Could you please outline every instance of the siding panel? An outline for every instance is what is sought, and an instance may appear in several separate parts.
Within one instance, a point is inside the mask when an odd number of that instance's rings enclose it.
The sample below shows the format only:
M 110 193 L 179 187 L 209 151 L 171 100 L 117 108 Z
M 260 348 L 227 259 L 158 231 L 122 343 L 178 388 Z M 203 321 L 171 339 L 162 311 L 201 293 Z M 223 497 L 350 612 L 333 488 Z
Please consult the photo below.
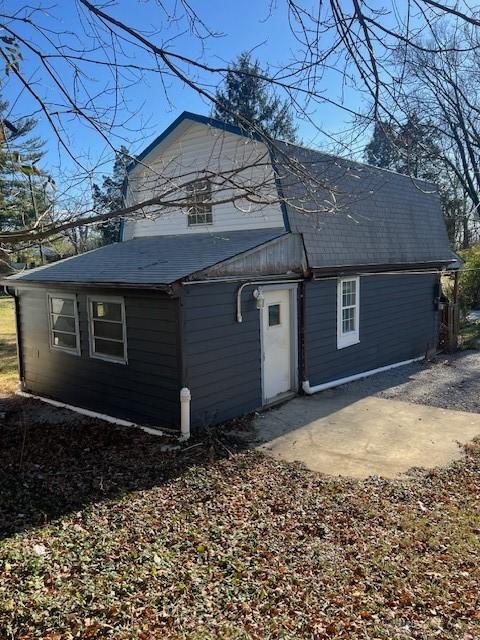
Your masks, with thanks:
M 360 343 L 337 350 L 337 330 L 336 317 L 337 311 L 336 280 L 329 280 L 305 283 L 305 359 L 306 377 L 313 386 L 423 355 L 428 347 L 435 345 L 437 340 L 437 313 L 434 308 L 434 294 L 437 276 L 431 274 L 413 275 L 396 275 L 368 276 L 360 278 Z
M 262 405 L 261 382 L 261 362 L 259 314 L 249 288 L 244 291 L 242 306 L 244 322 L 236 323 L 236 292 L 239 284 L 216 284 L 186 286 L 181 295 L 185 369 L 184 379 L 192 394 L 192 426 L 200 426 L 221 422 L 256 409 Z
M 165 188 L 165 180 L 172 179 L 167 185 L 181 184 L 197 173 L 209 172 L 214 175 L 243 167 L 251 167 L 238 172 L 235 179 L 257 186 L 257 193 L 264 193 L 264 201 L 275 200 L 277 196 L 273 173 L 267 148 L 264 144 L 227 132 L 218 130 L 199 123 L 192 123 L 166 140 L 130 173 L 127 194 L 127 204 L 139 203 L 158 194 Z M 180 210 L 168 211 L 156 211 L 152 209 L 146 212 L 150 219 L 125 221 L 124 236 L 126 240 L 139 236 L 205 233 L 211 231 L 224 231 L 284 227 L 283 217 L 279 204 L 253 205 L 245 200 L 235 204 L 228 202 L 213 206 L 213 224 L 188 227 L 186 213 Z M 224 185 L 219 199 L 226 199 L 231 197 Z
M 18 290 L 21 311 L 20 316 L 26 390 L 35 394 L 47 396 L 61 401 L 118 417 L 146 424 L 170 426 L 179 426 L 179 390 L 181 386 L 181 376 L 178 319 L 179 302 L 159 293 L 126 292 L 123 296 L 117 292 L 105 291 L 105 295 L 124 297 L 127 326 L 128 365 L 107 362 L 89 357 L 89 337 L 87 307 L 87 291 L 77 292 L 81 349 L 80 357 L 49 348 L 47 305 L 47 289 Z

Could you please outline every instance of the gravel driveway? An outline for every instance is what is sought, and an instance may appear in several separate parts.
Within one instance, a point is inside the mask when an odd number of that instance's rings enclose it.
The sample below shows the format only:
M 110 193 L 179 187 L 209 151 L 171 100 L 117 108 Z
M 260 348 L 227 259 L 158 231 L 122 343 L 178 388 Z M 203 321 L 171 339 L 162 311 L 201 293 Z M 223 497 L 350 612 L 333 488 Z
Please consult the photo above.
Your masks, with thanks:
M 355 392 L 364 395 L 373 395 L 384 398 L 404 401 L 448 409 L 480 413 L 480 352 L 474 351 L 465 351 L 450 355 L 440 355 L 434 364 L 422 361 L 382 373 L 345 385 L 336 389 L 336 393 Z

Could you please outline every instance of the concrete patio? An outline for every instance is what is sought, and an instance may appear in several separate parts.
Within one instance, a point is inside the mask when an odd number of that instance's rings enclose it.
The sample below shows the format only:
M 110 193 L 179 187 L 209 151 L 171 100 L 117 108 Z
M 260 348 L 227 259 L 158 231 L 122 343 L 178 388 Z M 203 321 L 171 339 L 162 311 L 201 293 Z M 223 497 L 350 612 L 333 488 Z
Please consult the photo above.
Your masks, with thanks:
M 445 465 L 462 457 L 462 445 L 480 435 L 480 414 L 448 409 L 358 393 L 353 384 L 348 388 L 326 391 L 310 397 L 299 397 L 280 407 L 259 415 L 254 424 L 259 442 L 258 449 L 272 457 L 290 462 L 299 461 L 311 470 L 333 475 L 342 475 L 359 478 L 375 475 L 391 478 L 397 477 L 414 467 L 432 468 Z

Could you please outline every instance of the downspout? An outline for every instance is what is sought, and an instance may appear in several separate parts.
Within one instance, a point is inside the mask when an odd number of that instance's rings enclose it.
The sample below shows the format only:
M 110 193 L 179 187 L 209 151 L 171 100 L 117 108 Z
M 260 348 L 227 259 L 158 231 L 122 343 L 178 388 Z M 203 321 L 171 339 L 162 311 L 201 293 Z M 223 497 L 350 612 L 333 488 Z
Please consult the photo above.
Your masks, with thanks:
M 186 386 L 180 390 L 181 418 L 181 434 L 180 438 L 183 442 L 190 438 L 190 412 L 191 394 L 190 390 Z
M 185 347 L 186 325 L 184 313 L 184 303 L 183 296 L 179 294 L 178 299 L 177 328 L 179 339 L 178 364 L 181 380 L 182 387 L 179 394 L 180 404 L 180 440 L 185 441 L 190 438 L 191 408 L 191 392 L 188 386 L 189 382 L 188 373 L 188 363 L 185 352 Z

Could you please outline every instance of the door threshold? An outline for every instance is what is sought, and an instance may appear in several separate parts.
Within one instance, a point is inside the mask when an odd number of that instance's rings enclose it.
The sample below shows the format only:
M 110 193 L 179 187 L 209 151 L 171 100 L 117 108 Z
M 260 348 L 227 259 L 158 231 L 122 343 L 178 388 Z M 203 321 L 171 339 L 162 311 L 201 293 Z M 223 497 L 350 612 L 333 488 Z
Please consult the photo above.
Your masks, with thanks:
M 280 394 L 271 399 L 262 405 L 262 410 L 269 409 L 277 405 L 287 401 L 291 399 L 297 395 L 297 390 L 292 390 Z

